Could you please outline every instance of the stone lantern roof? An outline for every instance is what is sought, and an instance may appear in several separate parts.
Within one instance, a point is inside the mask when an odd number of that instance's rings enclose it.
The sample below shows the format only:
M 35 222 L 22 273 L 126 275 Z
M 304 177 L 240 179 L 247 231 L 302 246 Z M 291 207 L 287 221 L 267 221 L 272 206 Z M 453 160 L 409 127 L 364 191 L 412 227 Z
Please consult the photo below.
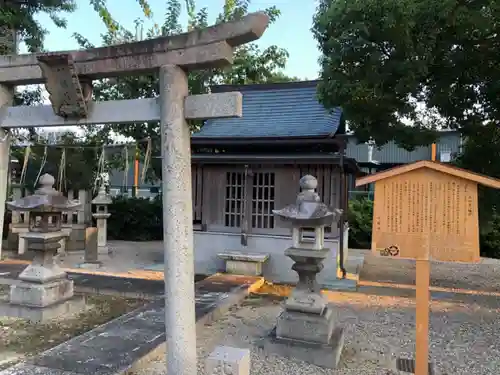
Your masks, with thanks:
M 300 227 L 310 227 L 326 225 L 330 224 L 343 213 L 341 209 L 331 209 L 326 204 L 322 203 L 319 196 L 315 191 L 317 187 L 317 180 L 314 176 L 306 175 L 300 179 L 300 186 L 302 190 L 298 195 L 295 203 L 287 206 L 279 210 L 273 210 L 273 214 L 283 219 L 291 222 L 293 226 Z
M 79 200 L 70 200 L 60 192 L 54 189 L 53 184 L 54 186 L 55 181 L 54 177 L 48 174 L 44 174 L 40 178 L 39 182 L 41 186 L 40 188 L 36 190 L 34 194 L 16 200 L 11 202 L 7 202 L 7 208 L 13 211 L 27 211 L 52 212 L 73 211 L 81 207 L 81 204 Z

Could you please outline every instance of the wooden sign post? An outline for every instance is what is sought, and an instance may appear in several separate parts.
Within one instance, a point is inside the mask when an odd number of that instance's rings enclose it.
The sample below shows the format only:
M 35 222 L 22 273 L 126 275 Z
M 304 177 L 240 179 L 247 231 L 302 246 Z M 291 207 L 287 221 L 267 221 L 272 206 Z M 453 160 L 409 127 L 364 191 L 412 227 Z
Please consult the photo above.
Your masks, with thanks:
M 428 375 L 429 354 L 428 352 L 429 310 L 430 260 L 453 262 L 478 262 L 480 259 L 477 196 L 477 185 L 481 184 L 490 187 L 500 189 L 500 180 L 481 175 L 434 161 L 419 161 L 360 178 L 356 182 L 357 187 L 375 182 L 375 191 L 372 236 L 372 251 L 375 255 L 416 260 L 416 375 Z
M 429 349 L 429 335 L 430 305 L 430 242 L 430 236 L 426 236 L 424 247 L 422 253 L 422 259 L 416 259 L 416 340 L 415 371 L 415 375 L 428 375 Z M 432 143 L 432 161 L 436 160 L 436 145 Z M 432 209 L 431 204 L 431 200 L 427 198 L 427 213 Z

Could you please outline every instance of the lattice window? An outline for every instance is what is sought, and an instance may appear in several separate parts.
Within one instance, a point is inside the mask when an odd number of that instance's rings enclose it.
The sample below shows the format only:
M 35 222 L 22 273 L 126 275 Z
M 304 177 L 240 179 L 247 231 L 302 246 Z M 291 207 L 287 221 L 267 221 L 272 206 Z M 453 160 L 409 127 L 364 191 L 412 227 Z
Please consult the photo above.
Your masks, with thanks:
M 252 211 L 252 228 L 270 229 L 274 228 L 274 216 L 272 212 L 274 208 L 275 190 L 275 174 L 270 172 L 266 172 L 262 173 L 254 173 L 253 180 Z
M 226 172 L 226 192 L 225 211 L 224 218 L 226 227 L 240 227 L 241 224 L 244 206 L 244 197 L 245 177 L 243 172 Z

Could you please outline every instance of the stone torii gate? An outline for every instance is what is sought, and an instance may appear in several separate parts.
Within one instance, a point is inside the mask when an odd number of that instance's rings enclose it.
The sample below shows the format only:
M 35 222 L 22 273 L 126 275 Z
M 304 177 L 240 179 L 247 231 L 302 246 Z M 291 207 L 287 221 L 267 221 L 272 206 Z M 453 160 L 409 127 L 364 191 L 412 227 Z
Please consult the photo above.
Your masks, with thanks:
M 161 123 L 164 239 L 165 269 L 165 317 L 167 348 L 167 372 L 173 375 L 196 375 L 196 348 L 193 247 L 190 132 L 185 120 L 242 116 L 242 97 L 238 92 L 189 96 L 186 71 L 220 67 L 233 63 L 233 47 L 259 39 L 269 24 L 269 17 L 261 12 L 248 15 L 242 19 L 174 36 L 87 50 L 24 55 L 0 56 L 0 228 L 3 228 L 8 173 L 10 140 L 9 129 L 23 127 L 34 127 L 146 122 L 157 121 Z M 127 75 L 138 75 L 159 70 L 160 82 L 159 98 L 100 102 L 92 102 L 92 80 Z M 11 107 L 15 85 L 45 83 L 52 105 L 31 107 L 23 106 Z

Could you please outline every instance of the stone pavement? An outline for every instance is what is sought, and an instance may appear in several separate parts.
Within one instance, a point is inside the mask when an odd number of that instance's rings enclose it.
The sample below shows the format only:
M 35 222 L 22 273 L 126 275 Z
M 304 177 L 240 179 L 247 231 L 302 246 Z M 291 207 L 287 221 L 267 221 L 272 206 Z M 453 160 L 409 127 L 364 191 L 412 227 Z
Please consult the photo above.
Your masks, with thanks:
M 0 372 L 0 375 L 31 375 L 35 374 L 56 375 L 80 375 L 84 374 L 103 375 L 112 375 L 130 373 L 149 361 L 165 357 L 165 350 L 164 299 L 159 299 L 130 313 L 120 317 L 44 352 L 25 363 L 20 364 Z M 214 275 L 195 284 L 196 292 L 196 316 L 197 324 L 201 325 L 209 323 L 225 312 L 235 304 L 239 303 L 251 292 L 259 288 L 263 282 L 262 278 L 252 277 L 221 275 Z
M 139 270 L 150 272 L 150 276 L 155 272 L 161 273 L 164 267 L 163 262 L 164 254 L 163 243 L 160 241 L 147 241 L 143 242 L 123 241 L 114 241 L 108 241 L 108 247 L 110 251 L 109 255 L 99 255 L 99 259 L 102 263 L 101 267 L 95 273 L 117 273 L 130 274 L 133 269 L 135 273 Z M 365 254 L 370 253 L 367 250 L 349 249 L 347 258 L 345 264 L 346 269 L 348 273 L 356 273 L 362 266 Z M 77 252 L 69 252 L 59 257 L 59 263 L 61 267 L 72 269 L 77 269 L 84 261 L 84 251 Z M 4 257 L 9 257 L 12 259 L 21 259 L 28 260 L 32 258 L 29 251 L 22 256 L 17 255 L 17 253 L 10 251 L 4 251 Z M 143 273 L 139 278 L 146 278 Z M 162 273 L 159 278 L 163 279 Z

